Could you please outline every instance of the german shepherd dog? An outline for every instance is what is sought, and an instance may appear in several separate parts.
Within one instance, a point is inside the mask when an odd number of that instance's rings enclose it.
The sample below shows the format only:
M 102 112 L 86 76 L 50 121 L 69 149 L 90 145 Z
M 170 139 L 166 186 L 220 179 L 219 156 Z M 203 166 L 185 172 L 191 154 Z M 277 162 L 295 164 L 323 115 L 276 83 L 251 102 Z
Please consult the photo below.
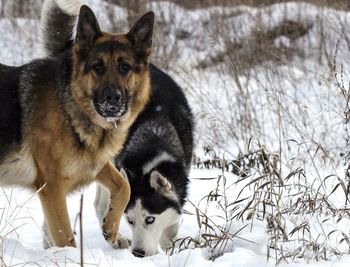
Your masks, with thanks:
M 177 235 L 180 217 L 187 194 L 188 173 L 190 168 L 193 146 L 193 118 L 191 110 L 181 89 L 170 77 L 150 63 L 151 89 L 150 100 L 131 127 L 123 151 L 115 158 L 115 164 L 124 176 L 128 178 L 131 185 L 131 198 L 125 212 L 128 223 L 132 230 L 132 239 L 131 243 L 133 254 L 140 257 L 152 255 L 157 253 L 159 243 L 164 250 L 172 246 L 172 241 Z M 53 56 L 71 45 L 72 31 L 77 13 L 80 5 L 80 1 L 54 0 L 46 0 L 42 11 L 41 30 L 41 42 L 44 47 L 44 55 Z M 101 224 L 110 204 L 110 192 L 104 187 L 98 185 L 95 203 L 96 212 Z M 61 34 L 53 36 L 51 35 L 57 32 Z
M 114 166 L 111 161 L 116 154 L 120 152 L 126 139 L 128 130 L 149 99 L 150 91 L 150 79 L 148 58 L 151 52 L 154 18 L 154 14 L 150 12 L 144 15 L 127 34 L 114 34 L 101 31 L 93 12 L 86 6 L 81 6 L 75 40 L 70 46 L 63 49 L 53 57 L 33 61 L 20 67 L 0 66 L 0 186 L 18 185 L 37 190 L 44 212 L 51 245 L 58 246 L 76 246 L 70 223 L 66 201 L 67 194 L 91 182 L 96 180 L 109 190 L 110 196 L 108 211 L 103 219 L 102 229 L 105 239 L 114 246 L 121 246 L 118 231 L 121 217 L 128 203 L 130 196 L 130 187 L 128 182 Z M 50 34 L 53 39 L 57 32 Z

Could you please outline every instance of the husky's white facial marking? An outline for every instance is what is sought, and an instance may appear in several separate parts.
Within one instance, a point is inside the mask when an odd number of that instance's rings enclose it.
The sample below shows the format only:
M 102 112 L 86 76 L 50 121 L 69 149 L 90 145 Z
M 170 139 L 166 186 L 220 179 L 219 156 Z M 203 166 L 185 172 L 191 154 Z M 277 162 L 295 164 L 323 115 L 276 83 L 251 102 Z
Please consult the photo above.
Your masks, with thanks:
M 164 230 L 170 226 L 178 223 L 180 215 L 175 209 L 171 208 L 166 209 L 163 213 L 159 214 L 151 214 L 145 209 L 143 207 L 140 199 L 137 199 L 134 207 L 131 208 L 127 211 L 126 218 L 127 221 L 132 230 L 132 239 L 131 244 L 132 250 L 135 256 L 148 256 L 156 254 L 158 251 L 158 245 L 161 239 Z M 137 253 L 143 254 L 145 255 L 137 255 Z
M 173 158 L 170 154 L 166 153 L 168 152 L 164 152 L 155 157 L 150 161 L 145 164 L 142 169 L 144 175 L 148 173 L 154 168 L 160 164 L 162 162 L 175 162 L 174 156 Z

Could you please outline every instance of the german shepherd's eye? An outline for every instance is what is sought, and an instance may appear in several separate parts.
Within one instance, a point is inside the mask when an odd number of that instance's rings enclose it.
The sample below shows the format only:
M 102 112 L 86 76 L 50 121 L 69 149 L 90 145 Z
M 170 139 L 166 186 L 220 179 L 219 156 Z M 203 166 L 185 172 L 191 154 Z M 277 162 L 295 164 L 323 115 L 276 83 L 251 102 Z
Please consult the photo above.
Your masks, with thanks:
M 133 220 L 132 220 L 128 217 L 127 216 L 127 220 L 130 225 L 133 225 L 134 224 Z
M 105 69 L 104 65 L 102 61 L 97 61 L 93 63 L 91 67 L 91 68 L 95 73 L 99 75 L 103 75 L 105 71 Z
M 147 218 L 146 216 L 145 223 L 148 225 L 154 223 L 155 219 L 155 217 L 153 216 L 148 216 Z
M 132 67 L 128 62 L 124 61 L 120 61 L 118 64 L 118 69 L 120 73 L 120 74 L 125 75 L 129 73 L 132 69 Z

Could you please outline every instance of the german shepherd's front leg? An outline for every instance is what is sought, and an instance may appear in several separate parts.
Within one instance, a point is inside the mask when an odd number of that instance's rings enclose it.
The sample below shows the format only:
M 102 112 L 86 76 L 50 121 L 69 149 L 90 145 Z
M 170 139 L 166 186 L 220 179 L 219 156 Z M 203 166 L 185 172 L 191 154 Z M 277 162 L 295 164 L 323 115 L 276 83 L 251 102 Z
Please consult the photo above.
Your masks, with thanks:
M 128 182 L 110 162 L 105 165 L 101 171 L 97 176 L 97 180 L 110 191 L 110 204 L 109 209 L 106 216 L 103 220 L 102 228 L 105 239 L 110 242 L 113 247 L 126 247 L 127 243 L 118 233 L 119 229 L 120 221 L 123 215 L 125 209 L 129 201 L 130 197 L 130 186 Z
M 53 245 L 61 247 L 68 246 L 76 247 L 76 245 L 69 218 L 66 202 L 66 193 L 61 191 L 58 185 L 49 186 L 47 183 L 39 193 L 39 197 L 44 211 L 46 221 L 50 235 L 49 239 Z

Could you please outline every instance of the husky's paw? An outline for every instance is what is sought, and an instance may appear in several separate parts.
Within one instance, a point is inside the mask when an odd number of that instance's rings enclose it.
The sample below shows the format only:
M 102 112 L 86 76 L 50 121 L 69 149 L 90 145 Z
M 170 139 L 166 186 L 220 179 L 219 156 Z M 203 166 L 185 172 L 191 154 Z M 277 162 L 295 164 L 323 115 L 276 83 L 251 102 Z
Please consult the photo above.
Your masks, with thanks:
M 44 249 L 48 249 L 52 247 L 53 245 L 51 241 L 46 237 L 44 237 L 43 240 L 43 245 Z

